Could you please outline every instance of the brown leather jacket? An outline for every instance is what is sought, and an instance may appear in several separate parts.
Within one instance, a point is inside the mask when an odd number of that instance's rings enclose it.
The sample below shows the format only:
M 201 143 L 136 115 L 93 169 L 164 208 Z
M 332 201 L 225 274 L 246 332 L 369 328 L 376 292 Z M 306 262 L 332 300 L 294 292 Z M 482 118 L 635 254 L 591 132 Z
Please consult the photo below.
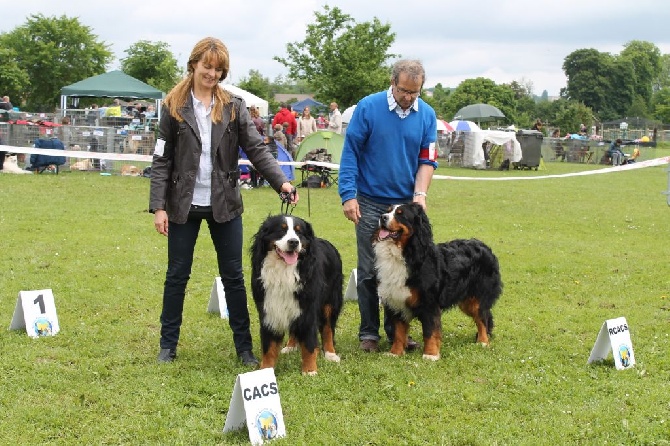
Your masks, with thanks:
M 213 169 L 211 202 L 214 220 L 221 223 L 228 221 L 242 214 L 243 204 L 238 184 L 239 172 L 238 168 L 239 146 L 243 149 L 254 167 L 275 190 L 279 191 L 282 184 L 288 181 L 276 160 L 269 151 L 255 127 L 244 102 L 240 97 L 232 96 L 231 101 L 224 109 L 222 122 L 212 124 L 211 139 L 211 148 Z M 196 177 L 202 148 L 198 128 L 191 101 L 179 110 L 184 121 L 180 122 L 169 114 L 167 108 L 160 118 L 159 137 L 152 161 L 149 208 L 151 212 L 161 208 L 167 211 L 169 221 L 177 223 L 185 223 L 192 203 Z M 235 112 L 235 121 L 230 121 L 231 111 L 234 106 Z M 161 139 L 164 143 L 161 154 Z

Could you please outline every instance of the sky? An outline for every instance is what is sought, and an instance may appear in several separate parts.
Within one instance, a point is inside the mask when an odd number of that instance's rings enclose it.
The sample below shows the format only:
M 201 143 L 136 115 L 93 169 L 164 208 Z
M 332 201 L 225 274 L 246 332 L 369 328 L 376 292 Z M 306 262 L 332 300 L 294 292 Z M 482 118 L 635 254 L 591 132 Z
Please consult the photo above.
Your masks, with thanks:
M 117 58 L 108 69 L 119 69 L 119 59 L 128 56 L 124 51 L 139 40 L 167 43 L 181 67 L 185 68 L 188 56 L 197 41 L 206 36 L 219 37 L 229 49 L 232 69 L 225 83 L 235 84 L 255 70 L 271 80 L 289 71 L 272 57 L 285 55 L 287 44 L 304 41 L 307 24 L 314 22 L 314 11 L 323 11 L 325 5 L 339 8 L 359 23 L 372 21 L 375 17 L 388 24 L 396 35 L 389 52 L 422 61 L 426 71 L 425 87 L 432 87 L 439 83 L 444 87 L 456 87 L 465 79 L 485 77 L 499 84 L 514 81 L 532 85 L 533 93 L 540 96 L 545 89 L 550 96 L 557 96 L 567 82 L 561 66 L 565 57 L 575 50 L 589 48 L 617 55 L 632 39 L 653 42 L 664 55 L 670 53 L 670 33 L 666 30 L 670 19 L 670 4 L 665 0 L 485 0 L 457 1 L 423 0 L 402 1 L 348 0 L 284 0 L 280 2 L 240 0 L 195 0 L 191 6 L 187 1 L 158 0 L 95 2 L 79 0 L 33 0 L 16 2 L 3 0 L 1 9 L 0 33 L 10 31 L 26 23 L 31 14 L 41 14 L 47 17 L 76 17 L 110 48 Z

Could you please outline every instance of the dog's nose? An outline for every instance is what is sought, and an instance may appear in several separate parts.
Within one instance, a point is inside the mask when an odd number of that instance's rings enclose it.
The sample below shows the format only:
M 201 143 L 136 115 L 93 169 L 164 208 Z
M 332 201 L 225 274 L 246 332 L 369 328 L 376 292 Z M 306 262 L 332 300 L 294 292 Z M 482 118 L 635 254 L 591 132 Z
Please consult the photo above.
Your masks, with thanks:
M 382 214 L 380 218 L 380 222 L 383 226 L 384 225 L 388 224 L 389 220 L 389 215 L 387 214 Z
M 291 238 L 293 239 L 289 239 L 287 243 L 290 250 L 294 250 L 298 247 L 299 243 L 299 240 L 295 238 Z

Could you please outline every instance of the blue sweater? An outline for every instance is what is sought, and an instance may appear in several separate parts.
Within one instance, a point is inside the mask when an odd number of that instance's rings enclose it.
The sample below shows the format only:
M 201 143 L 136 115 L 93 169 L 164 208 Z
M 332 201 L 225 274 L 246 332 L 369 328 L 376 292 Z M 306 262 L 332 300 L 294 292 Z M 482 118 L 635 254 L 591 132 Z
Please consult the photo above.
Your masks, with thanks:
M 384 204 L 393 204 L 411 201 L 413 197 L 415 179 L 419 164 L 428 164 L 436 168 L 438 163 L 420 156 L 420 149 L 427 149 L 437 139 L 436 116 L 434 110 L 420 98 L 417 112 L 413 111 L 405 119 L 401 119 L 394 110 L 389 110 L 386 90 L 366 97 L 359 102 L 347 127 L 340 165 L 338 188 L 342 203 L 360 195 Z

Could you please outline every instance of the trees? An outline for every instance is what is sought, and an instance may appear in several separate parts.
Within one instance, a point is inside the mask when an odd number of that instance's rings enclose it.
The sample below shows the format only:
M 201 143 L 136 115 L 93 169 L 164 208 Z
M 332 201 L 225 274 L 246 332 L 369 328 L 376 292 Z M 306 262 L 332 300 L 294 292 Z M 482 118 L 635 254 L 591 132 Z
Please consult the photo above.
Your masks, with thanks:
M 177 61 L 169 49 L 169 45 L 164 42 L 152 42 L 145 40 L 140 40 L 132 45 L 124 51 L 129 56 L 120 60 L 122 71 L 129 75 L 150 85 L 164 92 L 169 92 L 181 78 L 184 72 L 178 66 Z
M 24 72 L 30 83 L 21 85 L 23 89 L 15 95 L 18 103 L 25 102 L 25 106 L 32 111 L 51 111 L 58 106 L 61 87 L 104 72 L 107 65 L 114 58 L 106 44 L 97 41 L 90 28 L 81 24 L 77 18 L 62 17 L 46 17 L 40 14 L 30 16 L 25 24 L 16 28 L 11 32 L 0 35 L 0 47 L 8 50 L 16 62 L 14 72 L 18 73 L 17 68 Z M 24 78 L 21 74 L 17 78 Z
M 9 48 L 0 47 L 0 65 L 2 68 L 0 71 L 0 95 L 7 95 L 13 100 L 15 105 L 20 106 L 22 95 L 30 87 L 30 80 L 27 72 L 18 65 L 16 53 L 13 49 Z
M 383 24 L 376 18 L 371 22 L 357 23 L 349 16 L 336 7 L 324 6 L 324 13 L 314 12 L 316 20 L 307 27 L 305 41 L 286 44 L 287 57 L 273 57 L 289 69 L 289 76 L 294 79 L 305 80 L 321 102 L 329 102 L 335 99 L 343 107 L 356 103 L 364 96 L 388 87 L 390 76 L 390 67 L 385 63 L 397 55 L 386 53 L 395 39 L 395 33 L 390 32 L 390 24 Z
M 624 45 L 624 49 L 620 54 L 621 61 L 631 65 L 634 73 L 633 84 L 633 90 L 635 95 L 641 97 L 647 107 L 651 101 L 653 83 L 659 78 L 663 68 L 661 52 L 655 44 L 649 42 L 634 40 Z

